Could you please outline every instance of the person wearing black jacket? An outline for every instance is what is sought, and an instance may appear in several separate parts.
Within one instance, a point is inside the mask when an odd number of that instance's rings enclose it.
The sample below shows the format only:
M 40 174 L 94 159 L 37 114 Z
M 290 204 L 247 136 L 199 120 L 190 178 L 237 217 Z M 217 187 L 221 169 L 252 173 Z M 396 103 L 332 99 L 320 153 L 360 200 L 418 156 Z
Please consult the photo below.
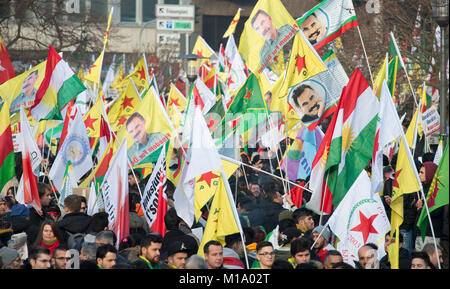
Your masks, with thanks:
M 264 194 L 266 197 L 266 201 L 263 206 L 264 214 L 265 212 L 265 217 L 263 225 L 266 230 L 266 232 L 270 232 L 277 226 L 279 214 L 283 211 L 288 209 L 283 208 L 282 203 L 283 205 L 283 196 L 280 194 L 279 189 L 274 183 L 266 183 L 263 188 Z
M 64 207 L 65 215 L 57 224 L 63 235 L 64 241 L 66 244 L 71 234 L 82 233 L 86 233 L 92 217 L 80 212 L 81 206 L 81 200 L 80 196 L 71 194 L 64 199 Z
M 399 269 L 410 269 L 411 265 L 411 255 L 409 251 L 403 247 L 403 243 L 404 239 L 402 234 L 399 234 Z M 380 261 L 380 269 L 391 269 L 391 265 L 388 254 L 386 253 L 388 252 L 387 247 L 395 242 L 395 236 L 391 238 L 390 234 L 390 230 L 385 236 L 385 240 L 384 247 L 386 254 Z

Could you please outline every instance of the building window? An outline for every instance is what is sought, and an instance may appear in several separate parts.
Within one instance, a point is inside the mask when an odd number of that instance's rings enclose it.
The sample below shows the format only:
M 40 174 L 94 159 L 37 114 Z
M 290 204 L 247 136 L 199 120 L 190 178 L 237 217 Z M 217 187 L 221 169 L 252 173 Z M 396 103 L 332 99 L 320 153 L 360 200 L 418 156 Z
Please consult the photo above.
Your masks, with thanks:
M 155 19 L 155 5 L 156 5 L 158 1 L 156 0 L 143 0 L 143 22 L 147 22 Z
M 136 22 L 136 0 L 121 0 L 120 7 L 120 21 L 123 22 Z
M 107 0 L 94 0 L 96 1 L 91 1 L 91 8 L 90 10 L 91 18 L 101 22 L 105 21 L 106 23 L 107 19 L 108 14 L 109 16 L 108 5 Z

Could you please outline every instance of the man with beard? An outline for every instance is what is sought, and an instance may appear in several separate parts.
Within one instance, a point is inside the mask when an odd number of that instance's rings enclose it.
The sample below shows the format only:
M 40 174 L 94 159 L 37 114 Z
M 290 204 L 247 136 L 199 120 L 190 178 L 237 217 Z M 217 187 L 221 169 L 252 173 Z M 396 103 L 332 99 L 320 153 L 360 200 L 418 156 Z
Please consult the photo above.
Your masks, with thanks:
M 161 269 L 160 260 L 160 251 L 162 244 L 162 240 L 163 242 L 162 236 L 158 233 L 153 232 L 145 236 L 141 241 L 140 246 L 141 246 L 139 258 L 132 266 L 136 269 Z
M 304 84 L 296 88 L 293 92 L 293 97 L 294 103 L 298 108 L 301 114 L 301 121 L 305 123 L 318 119 L 324 111 L 325 105 L 325 101 L 324 97 L 320 96 L 311 86 Z
M 264 44 L 260 52 L 260 65 L 262 66 L 267 62 L 268 58 L 277 47 L 278 46 L 282 46 L 284 45 L 279 45 L 281 40 L 288 36 L 293 29 L 293 27 L 287 24 L 280 27 L 276 29 L 272 22 L 271 17 L 266 12 L 262 10 L 258 10 L 251 20 L 251 25 L 265 40 Z
M 312 45 L 314 45 L 322 40 L 325 35 L 326 31 L 326 27 L 322 25 L 322 24 L 315 13 L 312 13 L 304 20 L 300 26 L 300 27 Z

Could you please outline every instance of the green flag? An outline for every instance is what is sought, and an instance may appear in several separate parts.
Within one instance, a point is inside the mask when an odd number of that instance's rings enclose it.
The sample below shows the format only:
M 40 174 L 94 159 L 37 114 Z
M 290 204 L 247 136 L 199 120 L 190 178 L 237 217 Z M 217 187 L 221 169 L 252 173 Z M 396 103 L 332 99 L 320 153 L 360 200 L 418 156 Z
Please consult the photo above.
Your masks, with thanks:
M 390 32 L 389 36 L 390 39 L 388 51 L 388 76 L 387 83 L 391 94 L 394 98 L 395 92 L 395 87 L 396 83 L 397 73 L 400 68 L 404 66 L 400 53 L 393 34 L 394 33 Z
M 449 204 L 449 163 L 448 146 L 448 142 L 447 144 L 442 157 L 440 161 L 426 198 L 427 203 L 429 212 L 430 213 L 439 208 L 448 204 Z M 423 207 L 418 220 L 417 225 L 421 232 L 422 239 L 424 239 L 429 223 L 427 216 L 427 212 L 425 207 Z
M 261 91 L 260 83 L 258 77 L 253 73 L 249 75 L 246 81 L 236 94 L 231 103 L 224 118 L 222 120 L 222 125 L 225 127 L 234 121 L 240 118 L 239 125 L 240 132 L 241 134 L 256 126 L 263 118 L 267 118 L 268 112 L 267 105 Z M 231 133 L 237 128 L 232 126 Z M 227 137 L 230 134 L 226 134 Z

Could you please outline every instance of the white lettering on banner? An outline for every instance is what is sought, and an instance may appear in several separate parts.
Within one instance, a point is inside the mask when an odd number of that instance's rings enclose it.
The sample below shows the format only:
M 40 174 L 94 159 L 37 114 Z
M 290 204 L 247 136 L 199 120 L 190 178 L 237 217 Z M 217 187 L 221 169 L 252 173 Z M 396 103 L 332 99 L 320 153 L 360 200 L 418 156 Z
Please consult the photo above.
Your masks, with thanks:
M 151 227 L 157 217 L 158 207 L 158 202 L 159 192 L 164 193 L 166 184 L 166 177 L 165 168 L 166 164 L 165 159 L 165 148 L 163 147 L 162 151 L 155 166 L 153 171 L 143 193 L 141 203 L 142 208 L 149 227 Z

